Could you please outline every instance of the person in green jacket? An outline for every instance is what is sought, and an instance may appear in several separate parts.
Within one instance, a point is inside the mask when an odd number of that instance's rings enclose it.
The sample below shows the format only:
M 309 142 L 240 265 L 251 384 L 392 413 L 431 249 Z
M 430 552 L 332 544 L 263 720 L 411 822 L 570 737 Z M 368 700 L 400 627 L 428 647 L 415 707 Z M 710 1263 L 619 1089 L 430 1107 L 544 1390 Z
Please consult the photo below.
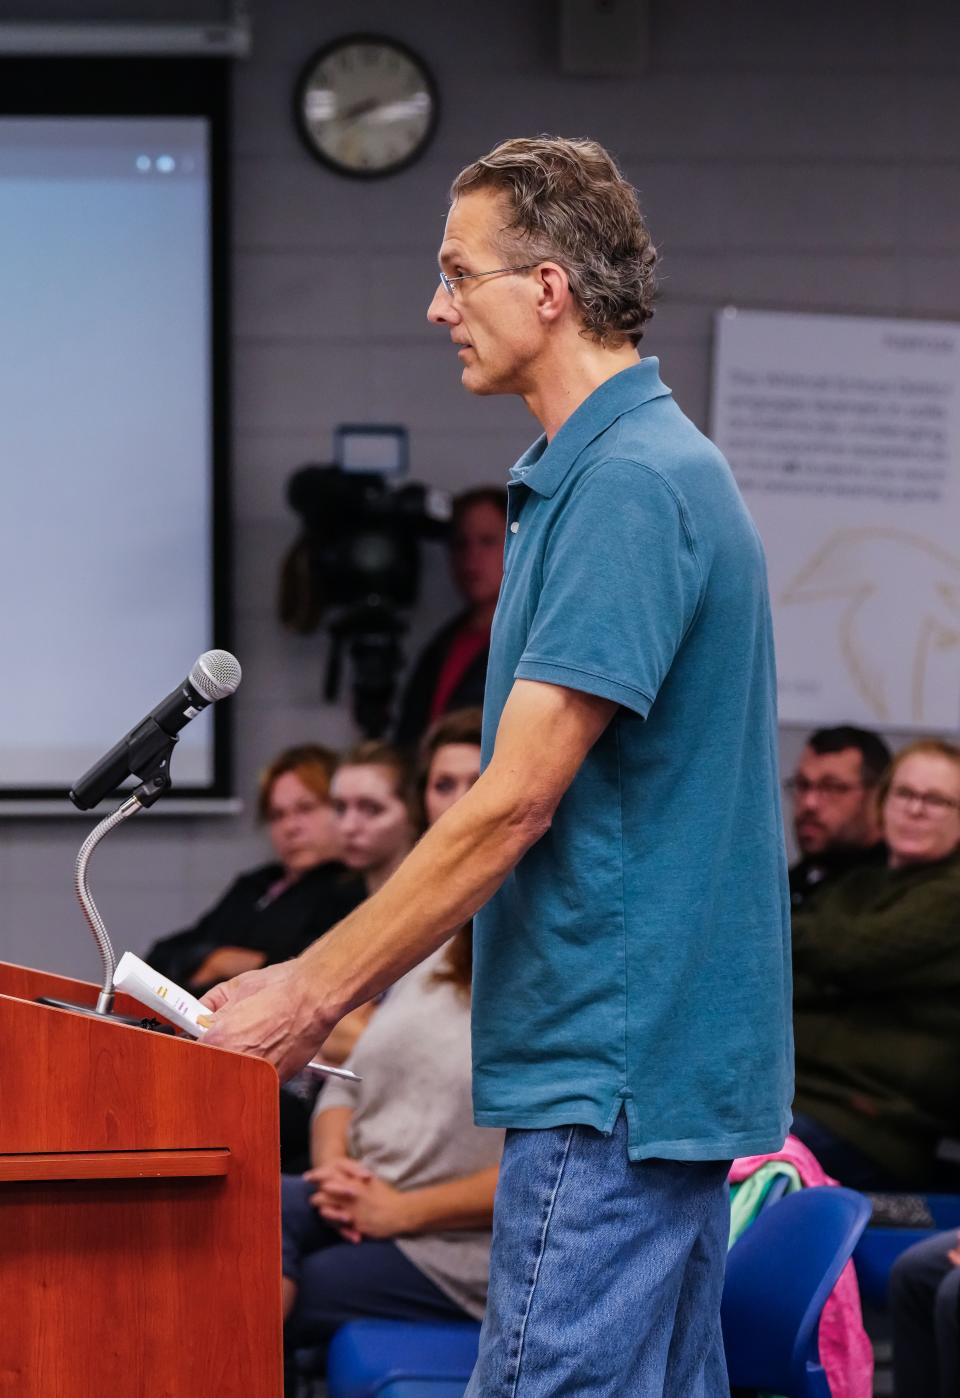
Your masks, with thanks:
M 859 1189 L 924 1188 L 932 1182 L 937 1140 L 960 1131 L 960 746 L 926 738 L 908 745 L 896 756 L 878 791 L 888 861 L 885 868 L 861 867 L 822 891 L 793 916 L 796 1079 L 793 1131 L 840 1182 Z

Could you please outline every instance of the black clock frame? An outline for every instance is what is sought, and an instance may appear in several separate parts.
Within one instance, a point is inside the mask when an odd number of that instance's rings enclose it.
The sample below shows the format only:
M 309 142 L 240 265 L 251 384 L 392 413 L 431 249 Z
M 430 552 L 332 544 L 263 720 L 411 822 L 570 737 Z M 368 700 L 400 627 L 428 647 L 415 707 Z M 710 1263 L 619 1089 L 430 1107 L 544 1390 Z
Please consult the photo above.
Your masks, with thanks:
M 439 91 L 433 74 L 422 56 L 405 43 L 390 36 L 367 32 L 358 32 L 339 36 L 314 51 L 302 68 L 295 84 L 293 103 L 294 124 L 308 153 L 319 163 L 342 177 L 364 181 L 388 178 L 410 167 L 425 153 L 435 134 L 439 118 L 440 104 Z M 431 98 L 431 114 L 425 132 L 409 155 L 399 161 L 381 169 L 357 169 L 341 164 L 318 148 L 304 116 L 304 100 L 310 78 L 319 63 L 331 53 L 353 44 L 373 44 L 390 48 L 401 54 L 420 70 Z

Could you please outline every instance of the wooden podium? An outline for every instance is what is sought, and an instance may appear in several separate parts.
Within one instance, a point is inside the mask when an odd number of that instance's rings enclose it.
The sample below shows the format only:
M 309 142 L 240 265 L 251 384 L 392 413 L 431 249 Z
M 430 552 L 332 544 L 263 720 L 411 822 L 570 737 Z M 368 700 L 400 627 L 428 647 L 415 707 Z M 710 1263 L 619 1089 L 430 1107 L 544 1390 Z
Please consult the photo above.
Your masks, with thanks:
M 263 1061 L 198 1045 L 191 1041 L 33 1003 L 44 995 L 95 1005 L 98 987 L 0 962 L 0 1396 L 9 1398 L 281 1398 L 282 1340 L 280 1274 L 278 1086 L 275 1070 Z M 118 994 L 117 1012 L 146 1017 L 150 1011 Z

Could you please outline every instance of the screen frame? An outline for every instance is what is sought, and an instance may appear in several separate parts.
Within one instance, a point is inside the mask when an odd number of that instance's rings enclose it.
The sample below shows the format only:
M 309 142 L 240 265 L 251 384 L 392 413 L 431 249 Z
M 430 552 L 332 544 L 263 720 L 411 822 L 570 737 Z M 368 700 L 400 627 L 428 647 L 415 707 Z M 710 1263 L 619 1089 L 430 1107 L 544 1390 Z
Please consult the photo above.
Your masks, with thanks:
M 206 122 L 209 135 L 209 232 L 210 342 L 208 346 L 211 390 L 210 447 L 211 576 L 208 581 L 213 633 L 209 648 L 231 649 L 233 633 L 230 460 L 231 365 L 230 360 L 230 202 L 228 153 L 231 65 L 227 58 L 26 57 L 0 57 L 0 117 L 194 117 Z M 175 756 L 170 768 L 177 814 L 220 801 L 233 808 L 233 721 L 230 703 L 212 705 L 213 743 L 212 781 L 202 785 L 178 783 Z M 0 786 L 0 814 L 64 814 L 75 811 L 67 798 L 68 786 Z M 170 680 L 171 689 L 182 677 L 174 675 Z

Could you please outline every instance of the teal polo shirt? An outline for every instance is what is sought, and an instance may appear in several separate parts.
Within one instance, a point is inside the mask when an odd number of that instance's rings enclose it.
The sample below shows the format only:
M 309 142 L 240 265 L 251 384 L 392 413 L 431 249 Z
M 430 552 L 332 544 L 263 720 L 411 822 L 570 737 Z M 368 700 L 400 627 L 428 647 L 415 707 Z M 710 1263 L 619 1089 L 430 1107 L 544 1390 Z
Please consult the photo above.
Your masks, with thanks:
M 607 1133 L 625 1110 L 631 1158 L 720 1159 L 779 1149 L 789 1128 L 793 1081 L 788 893 L 778 782 L 775 670 L 763 547 L 723 457 L 679 410 L 651 357 L 607 380 L 573 413 L 550 443 L 538 439 L 511 472 L 504 580 L 492 631 L 484 715 L 483 761 L 489 761 L 501 712 L 516 679 L 545 682 L 612 699 L 620 706 L 560 802 L 549 831 L 529 850 L 475 921 L 473 1004 L 474 1106 L 479 1125 L 530 1128 L 582 1123 Z

